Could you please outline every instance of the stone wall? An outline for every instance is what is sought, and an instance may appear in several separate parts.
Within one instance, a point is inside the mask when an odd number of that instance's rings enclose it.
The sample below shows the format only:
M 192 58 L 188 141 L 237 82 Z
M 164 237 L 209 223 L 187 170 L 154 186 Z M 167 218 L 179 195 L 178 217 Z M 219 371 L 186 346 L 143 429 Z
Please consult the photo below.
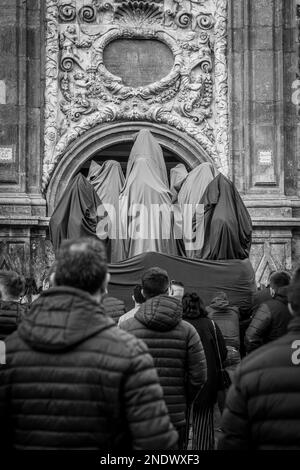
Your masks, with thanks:
M 251 257 L 259 281 L 265 281 L 270 270 L 282 268 L 291 269 L 300 263 L 300 187 L 299 156 L 300 148 L 299 97 L 298 30 L 296 0 L 261 0 L 257 2 L 250 0 L 228 0 L 228 40 L 227 55 L 229 84 L 229 140 L 230 172 L 252 215 L 254 227 L 253 247 Z M 45 55 L 46 37 L 45 30 L 46 17 L 45 2 L 37 0 L 0 0 L 0 222 L 0 268 L 13 268 L 27 275 L 34 275 L 39 285 L 53 257 L 47 235 L 48 223 L 45 198 L 42 193 L 42 164 L 44 160 L 44 125 Z M 194 141 L 190 136 L 191 142 L 189 152 L 193 153 Z M 173 136 L 169 145 L 177 145 Z M 47 71 L 48 76 L 54 71 L 50 67 Z M 70 146 L 66 151 L 72 153 Z M 162 138 L 167 139 L 167 132 Z

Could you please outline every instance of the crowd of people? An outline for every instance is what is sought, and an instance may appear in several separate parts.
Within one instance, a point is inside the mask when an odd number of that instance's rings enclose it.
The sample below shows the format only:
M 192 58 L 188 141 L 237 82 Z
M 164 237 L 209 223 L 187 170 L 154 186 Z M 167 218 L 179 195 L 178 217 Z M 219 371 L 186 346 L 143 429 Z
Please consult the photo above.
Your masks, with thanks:
M 139 284 L 134 287 L 132 294 L 133 308 L 126 312 L 124 302 L 109 295 L 109 276 L 105 246 L 94 237 L 63 241 L 43 288 L 30 298 L 23 276 L 11 271 L 0 271 L 0 339 L 5 345 L 6 355 L 0 366 L 0 445 L 3 449 L 32 450 L 92 450 L 124 452 L 135 450 L 187 450 L 300 449 L 300 267 L 292 277 L 286 272 L 274 272 L 270 274 L 269 286 L 254 295 L 252 308 L 247 315 L 231 304 L 225 292 L 216 292 L 208 305 L 204 304 L 200 292 L 185 292 L 184 280 L 170 280 L 167 270 L 155 267 L 145 270 Z M 216 423 L 216 409 L 223 417 Z

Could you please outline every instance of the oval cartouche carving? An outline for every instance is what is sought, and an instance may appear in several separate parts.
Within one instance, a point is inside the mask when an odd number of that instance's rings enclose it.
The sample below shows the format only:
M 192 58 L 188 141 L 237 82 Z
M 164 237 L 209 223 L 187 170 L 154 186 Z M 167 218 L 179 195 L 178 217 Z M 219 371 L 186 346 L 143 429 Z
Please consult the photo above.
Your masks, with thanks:
M 118 39 L 111 42 L 105 47 L 103 55 L 104 63 L 107 70 L 114 75 L 121 77 L 123 84 L 130 87 L 141 87 L 160 80 L 167 75 L 172 69 L 174 62 L 173 54 L 169 47 L 162 42 L 157 40 L 129 39 Z

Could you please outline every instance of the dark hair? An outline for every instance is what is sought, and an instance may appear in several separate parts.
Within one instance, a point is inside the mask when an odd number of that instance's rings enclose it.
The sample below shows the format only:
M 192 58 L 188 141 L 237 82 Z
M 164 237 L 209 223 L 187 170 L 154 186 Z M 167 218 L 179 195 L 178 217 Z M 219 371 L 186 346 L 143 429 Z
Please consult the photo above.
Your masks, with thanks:
M 25 286 L 25 279 L 20 275 L 14 271 L 9 271 L 1 270 L 0 273 L 0 285 L 2 285 L 5 290 L 6 293 L 9 297 L 16 298 L 20 297 L 24 292 Z
M 276 291 L 280 288 L 286 286 L 290 284 L 290 277 L 287 272 L 283 271 L 279 271 L 281 272 L 275 272 L 270 278 L 270 287 L 271 287 Z
M 203 317 L 207 317 L 207 312 L 205 308 L 204 302 L 202 300 L 197 294 L 198 293 L 185 293 L 182 299 L 183 313 L 183 317 L 190 318 Z
M 136 303 L 141 304 L 145 302 L 145 300 L 144 295 L 143 297 L 141 290 L 142 292 L 142 286 L 140 285 L 136 285 L 133 290 L 133 296 L 134 298 Z
M 104 244 L 99 240 L 92 238 L 80 238 L 82 239 L 64 241 L 61 246 L 56 258 L 55 280 L 56 286 L 68 286 L 80 289 L 88 292 L 92 294 L 96 293 L 98 289 L 102 287 L 107 273 L 107 259 Z
M 184 285 L 181 281 L 171 280 L 170 284 L 172 285 L 176 285 L 184 288 Z
M 288 300 L 295 315 L 300 316 L 300 280 L 298 279 L 297 281 L 292 283 L 289 288 L 288 291 Z
M 142 281 L 142 286 L 144 294 L 146 298 L 150 298 L 166 293 L 169 285 L 169 280 L 168 273 L 164 270 L 158 267 L 154 267 L 149 269 L 143 274 Z

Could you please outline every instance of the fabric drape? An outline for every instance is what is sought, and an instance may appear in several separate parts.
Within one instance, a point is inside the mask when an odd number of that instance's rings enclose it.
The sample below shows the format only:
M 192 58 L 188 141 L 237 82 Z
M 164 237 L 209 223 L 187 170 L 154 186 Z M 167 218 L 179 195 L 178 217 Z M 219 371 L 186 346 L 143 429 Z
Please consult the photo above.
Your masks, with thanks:
M 218 172 L 211 163 L 202 163 L 190 172 L 185 179 L 178 194 L 178 203 L 181 211 L 183 223 L 183 239 L 185 247 L 186 256 L 190 258 L 198 257 L 204 242 L 204 210 L 201 209 L 200 202 L 205 191 L 211 181 L 217 176 Z
M 220 173 L 208 186 L 201 200 L 204 205 L 205 209 L 204 223 L 205 227 L 204 244 L 199 257 L 203 259 L 219 260 L 234 259 L 243 259 L 248 258 L 251 246 L 252 225 L 250 216 L 237 190 L 232 182 Z
M 51 217 L 49 226 L 50 236 L 55 252 L 59 249 L 61 242 L 66 239 L 70 239 L 82 237 L 97 237 L 96 232 L 98 220 L 97 215 L 97 208 L 100 204 L 100 200 L 93 187 L 82 174 L 77 174 L 67 187 L 64 193 L 58 203 Z
M 136 139 L 132 148 L 128 161 L 126 175 L 126 180 L 131 172 L 131 171 L 134 164 L 138 158 L 144 158 L 151 161 L 153 163 L 153 167 L 164 184 L 169 188 L 169 185 L 166 167 L 165 163 L 162 149 L 157 141 L 153 136 L 151 132 L 147 130 L 141 130 L 137 135 Z
M 138 135 L 129 158 L 125 185 L 120 196 L 120 208 L 122 235 L 126 240 L 126 254 L 128 258 L 146 252 L 154 251 L 169 254 L 177 254 L 176 244 L 174 238 L 174 219 L 172 211 L 171 195 L 168 184 L 166 169 L 161 148 L 149 131 L 141 131 Z
M 88 179 L 96 191 L 102 203 L 98 211 L 99 221 L 97 234 L 101 240 L 107 240 L 108 259 L 113 263 L 120 261 L 125 258 L 124 244 L 124 240 L 120 238 L 119 215 L 119 196 L 125 180 L 120 163 L 113 160 L 109 160 L 100 165 L 96 161 L 92 161 L 89 170 Z

